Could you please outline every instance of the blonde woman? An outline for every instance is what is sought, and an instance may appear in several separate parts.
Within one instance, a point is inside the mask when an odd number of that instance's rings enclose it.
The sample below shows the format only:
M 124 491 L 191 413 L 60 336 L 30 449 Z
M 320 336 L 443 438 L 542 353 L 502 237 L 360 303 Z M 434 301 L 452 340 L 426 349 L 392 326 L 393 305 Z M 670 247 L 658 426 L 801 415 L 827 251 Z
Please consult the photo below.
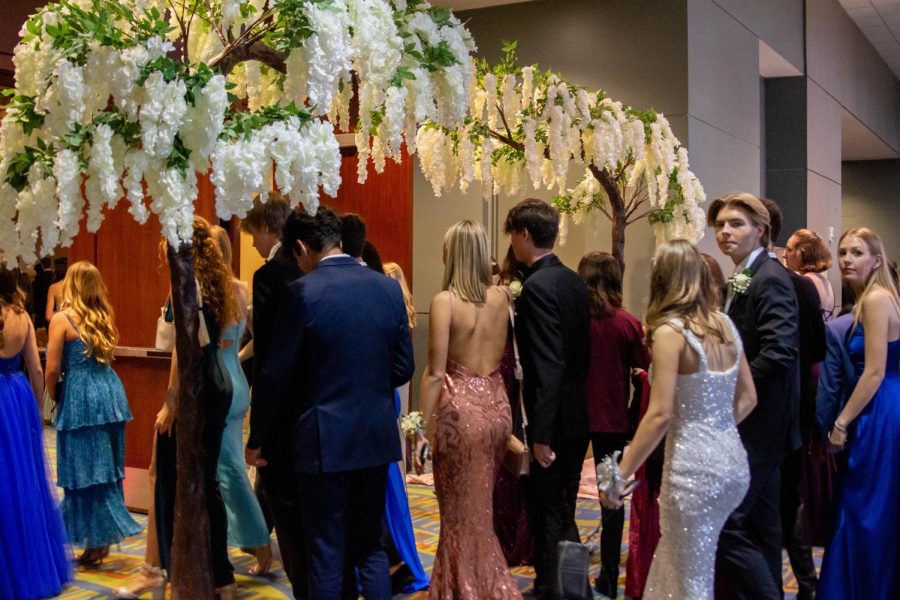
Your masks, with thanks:
M 396 262 L 387 262 L 383 264 L 384 274 L 393 279 L 397 280 L 400 285 L 407 313 L 410 330 L 414 329 L 417 323 L 417 319 L 411 292 L 409 288 L 402 268 Z M 400 401 L 400 415 L 404 415 L 408 413 L 409 407 L 410 383 L 406 383 L 397 390 Z
M 597 470 L 602 503 L 609 508 L 622 506 L 621 496 L 628 491 L 626 482 L 666 435 L 662 485 L 659 498 L 661 538 L 652 563 L 643 599 L 668 598 L 712 599 L 716 548 L 720 531 L 730 513 L 741 503 L 748 488 L 749 472 L 748 459 L 737 430 L 737 424 L 747 416 L 757 403 L 751 372 L 735 326 L 725 314 L 712 310 L 708 290 L 708 270 L 700 253 L 688 241 L 676 240 L 662 244 L 656 251 L 651 276 L 651 292 L 646 316 L 653 382 L 649 406 L 621 464 L 608 457 Z
M 441 520 L 441 531 L 429 593 L 429 598 L 521 598 L 520 594 L 507 568 L 501 548 L 493 529 L 492 493 L 497 470 L 512 429 L 510 406 L 499 367 L 507 339 L 510 296 L 506 291 L 493 285 L 487 237 L 481 224 L 466 220 L 453 225 L 444 236 L 445 266 L 442 291 L 432 300 L 429 336 L 429 361 L 422 380 L 420 396 L 429 439 L 434 441 L 434 473 Z
M 124 425 L 132 418 L 121 381 L 111 367 L 113 349 L 117 342 L 117 332 L 107 290 L 99 272 L 92 264 L 81 260 L 70 267 L 64 280 L 62 310 L 51 318 L 49 329 L 45 381 L 48 394 L 59 406 L 56 421 L 58 452 L 58 485 L 65 490 L 62 511 L 67 531 L 73 544 L 83 546 L 86 550 L 76 559 L 80 566 L 98 565 L 108 555 L 109 546 L 141 531 L 141 526 L 131 517 L 124 503 L 122 482 L 124 478 Z
M 838 253 L 843 282 L 852 288 L 858 299 L 854 311 L 854 322 L 845 346 L 859 378 L 848 401 L 838 415 L 829 437 L 833 450 L 847 452 L 847 467 L 838 496 L 835 533 L 824 557 L 818 594 L 821 599 L 852 598 L 881 599 L 894 598 L 900 585 L 900 506 L 900 380 L 900 301 L 889 270 L 882 242 L 878 235 L 867 227 L 849 229 L 841 238 Z

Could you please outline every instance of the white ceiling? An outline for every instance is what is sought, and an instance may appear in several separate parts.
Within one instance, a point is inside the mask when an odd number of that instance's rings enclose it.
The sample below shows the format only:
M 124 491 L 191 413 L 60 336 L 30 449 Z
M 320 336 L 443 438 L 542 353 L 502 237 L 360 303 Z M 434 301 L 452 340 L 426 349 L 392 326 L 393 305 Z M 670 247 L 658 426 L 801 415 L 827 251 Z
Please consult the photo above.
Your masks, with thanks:
M 880 54 L 896 76 L 900 79 L 900 0 L 839 0 L 847 13 Z

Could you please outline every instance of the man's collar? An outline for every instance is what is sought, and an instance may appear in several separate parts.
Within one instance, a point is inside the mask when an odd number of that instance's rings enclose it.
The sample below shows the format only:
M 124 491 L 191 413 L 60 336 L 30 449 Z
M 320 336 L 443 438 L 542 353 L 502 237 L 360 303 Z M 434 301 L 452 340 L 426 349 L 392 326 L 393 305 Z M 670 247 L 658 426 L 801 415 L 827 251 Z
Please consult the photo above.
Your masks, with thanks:
M 559 262 L 559 258 L 552 252 L 543 256 L 534 262 L 531 266 L 526 269 L 526 277 L 538 270 L 545 267 L 560 263 Z
M 338 253 L 340 254 L 335 254 L 323 257 L 319 262 L 321 263 L 332 259 L 343 258 L 353 258 L 348 255 L 349 254 L 343 253 Z
M 271 248 L 269 255 L 266 259 L 268 261 L 273 259 L 277 254 L 282 245 L 280 240 Z
M 739 273 L 752 267 L 756 259 L 761 253 L 767 250 L 761 246 L 751 252 L 741 263 L 736 266 L 734 273 Z

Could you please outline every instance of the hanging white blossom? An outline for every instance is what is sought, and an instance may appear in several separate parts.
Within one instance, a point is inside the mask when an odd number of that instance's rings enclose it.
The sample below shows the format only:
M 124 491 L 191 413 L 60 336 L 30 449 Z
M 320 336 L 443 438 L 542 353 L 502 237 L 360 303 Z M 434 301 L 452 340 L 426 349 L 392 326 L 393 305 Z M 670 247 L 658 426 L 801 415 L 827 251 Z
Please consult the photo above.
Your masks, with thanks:
M 216 191 L 216 213 L 223 218 L 244 214 L 257 196 L 264 200 L 271 184 L 267 173 L 274 169 L 275 183 L 293 202 L 315 212 L 321 193 L 335 195 L 340 184 L 341 155 L 334 127 L 355 132 L 359 153 L 358 180 L 365 181 L 370 163 L 380 172 L 388 159 L 402 161 L 402 147 L 414 152 L 419 123 L 430 118 L 451 129 L 462 125 L 475 77 L 472 38 L 451 11 L 402 0 L 211 0 L 187 11 L 180 0 L 74 0 L 46 7 L 25 22 L 14 54 L 16 90 L 0 126 L 0 251 L 28 259 L 51 252 L 56 245 L 70 246 L 85 216 L 88 230 L 97 231 L 107 211 L 125 196 L 130 214 L 140 223 L 157 213 L 168 241 L 175 246 L 190 240 L 199 173 L 208 173 Z M 457 174 L 453 143 L 441 144 L 447 186 Z M 349 122 L 354 90 L 361 110 L 358 124 Z M 470 139 L 463 146 L 470 157 L 478 151 Z M 471 179 L 476 169 L 470 164 L 462 171 Z

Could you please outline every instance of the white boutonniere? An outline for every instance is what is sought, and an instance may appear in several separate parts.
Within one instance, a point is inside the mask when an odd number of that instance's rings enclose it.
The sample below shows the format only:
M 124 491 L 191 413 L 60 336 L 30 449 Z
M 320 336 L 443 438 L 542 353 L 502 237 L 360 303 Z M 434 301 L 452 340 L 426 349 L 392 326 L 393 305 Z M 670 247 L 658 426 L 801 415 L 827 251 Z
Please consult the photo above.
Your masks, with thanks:
M 752 281 L 752 275 L 750 269 L 746 269 L 741 272 L 734 274 L 727 280 L 730 287 L 735 294 L 746 294 Z
M 514 299 L 516 299 L 521 295 L 523 287 L 523 283 L 518 279 L 513 279 L 509 284 L 509 289 L 511 294 Z

